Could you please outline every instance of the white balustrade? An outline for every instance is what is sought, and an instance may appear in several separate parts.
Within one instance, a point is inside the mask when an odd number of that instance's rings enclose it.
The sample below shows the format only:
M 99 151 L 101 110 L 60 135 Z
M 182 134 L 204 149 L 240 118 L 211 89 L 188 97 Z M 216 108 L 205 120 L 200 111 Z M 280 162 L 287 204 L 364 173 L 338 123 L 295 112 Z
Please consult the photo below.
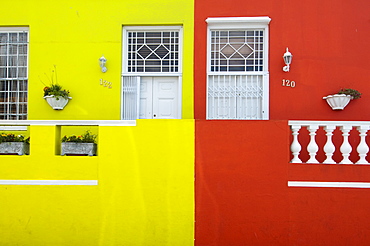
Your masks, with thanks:
M 361 133 L 359 134 L 361 139 L 359 144 L 357 148 L 357 152 L 359 153 L 360 159 L 355 163 L 358 164 L 368 164 L 370 163 L 366 160 L 366 156 L 369 151 L 369 148 L 366 142 L 366 134 L 369 129 L 369 126 L 367 125 L 360 125 L 362 126 L 357 126 L 357 130 Z
M 324 128 L 326 132 L 327 139 L 326 143 L 324 147 L 324 151 L 326 156 L 324 163 L 329 164 L 334 164 L 336 163 L 333 159 L 332 157 L 335 151 L 335 146 L 332 141 L 333 132 L 336 128 L 336 126 L 334 125 L 326 125 L 328 126 L 324 126 Z
M 292 163 L 302 163 L 302 161 L 298 157 L 301 150 L 301 145 L 299 144 L 298 137 L 299 132 L 298 132 L 301 128 L 301 126 L 297 125 L 293 125 L 295 126 L 291 126 L 292 132 L 293 130 L 292 136 L 293 134 L 293 140 L 291 145 L 291 149 L 293 156 Z
M 352 126 L 346 125 L 345 126 L 341 126 L 340 129 L 342 131 L 343 141 L 342 146 L 341 144 L 340 150 L 342 154 L 343 158 L 340 164 L 354 164 L 349 159 L 350 154 L 352 150 L 352 148 L 350 144 L 348 139 L 349 135 L 349 131 L 352 130 Z
M 293 163 L 320 163 L 317 159 L 317 154 L 322 147 L 326 157 L 321 163 L 327 164 L 354 164 L 351 160 L 350 156 L 357 155 L 359 159 L 355 164 L 369 164 L 366 158 L 369 151 L 369 147 L 366 141 L 367 133 L 370 128 L 370 122 L 364 121 L 288 121 L 292 131 L 293 140 L 290 147 L 293 157 L 291 161 Z M 306 148 L 309 156 L 308 161 L 303 161 L 300 157 L 302 148 L 305 148 L 300 141 L 300 137 L 300 136 L 306 139 Z M 337 163 L 333 158 L 336 149 L 340 150 L 341 158 Z M 339 133 L 341 136 L 340 141 L 333 141 L 333 135 Z M 321 141 L 316 141 L 321 138 L 326 138 L 324 147 L 316 143 Z M 350 144 L 357 141 L 350 141 L 351 138 L 360 139 L 360 141 L 355 147 Z M 302 136 L 307 132 L 301 133 L 302 128 L 306 128 L 309 136 Z M 318 136 L 319 129 L 324 129 L 325 134 Z
M 319 148 L 315 140 L 316 132 L 319 127 L 318 126 L 313 124 L 314 125 L 310 125 L 307 127 L 310 133 L 309 132 L 310 138 L 310 142 L 307 147 L 308 153 L 309 151 L 310 159 L 306 162 L 309 163 L 319 163 L 317 159 L 315 157 Z

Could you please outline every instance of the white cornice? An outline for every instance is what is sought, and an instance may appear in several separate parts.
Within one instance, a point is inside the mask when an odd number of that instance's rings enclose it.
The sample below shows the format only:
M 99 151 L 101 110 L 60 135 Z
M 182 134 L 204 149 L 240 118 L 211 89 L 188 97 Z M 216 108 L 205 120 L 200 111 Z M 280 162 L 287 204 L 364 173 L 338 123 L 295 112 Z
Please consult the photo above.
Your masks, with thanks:
M 211 17 L 206 19 L 206 21 L 210 27 L 211 26 L 215 25 L 216 26 L 239 25 L 244 25 L 248 24 L 248 25 L 252 24 L 257 25 L 267 25 L 271 22 L 271 18 L 267 16 L 263 16 L 259 17 Z
M 1 120 L 0 122 L 0 126 L 7 126 L 7 125 L 11 126 L 12 125 L 19 126 L 36 125 L 68 125 L 72 126 L 81 125 L 88 125 L 109 126 L 135 126 L 137 121 L 133 120 Z

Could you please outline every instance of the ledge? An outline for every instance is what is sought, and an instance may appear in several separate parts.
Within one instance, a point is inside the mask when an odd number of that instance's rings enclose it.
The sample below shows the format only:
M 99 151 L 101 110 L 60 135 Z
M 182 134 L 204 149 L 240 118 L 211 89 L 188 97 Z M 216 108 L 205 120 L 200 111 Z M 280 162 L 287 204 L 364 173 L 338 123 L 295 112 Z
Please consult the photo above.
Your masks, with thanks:
M 39 125 L 48 126 L 58 125 L 69 126 L 82 126 L 87 125 L 108 126 L 136 126 L 136 120 L 1 120 L 0 122 L 0 126 L 15 126 L 13 125 L 20 126 Z
M 259 16 L 257 17 L 210 17 L 206 19 L 206 22 L 211 26 L 215 25 L 219 26 L 236 25 L 252 25 L 267 25 L 271 22 L 271 18 L 267 16 Z
M 96 180 L 0 180 L 0 185 L 77 185 L 90 186 L 94 186 L 98 185 L 98 181 Z

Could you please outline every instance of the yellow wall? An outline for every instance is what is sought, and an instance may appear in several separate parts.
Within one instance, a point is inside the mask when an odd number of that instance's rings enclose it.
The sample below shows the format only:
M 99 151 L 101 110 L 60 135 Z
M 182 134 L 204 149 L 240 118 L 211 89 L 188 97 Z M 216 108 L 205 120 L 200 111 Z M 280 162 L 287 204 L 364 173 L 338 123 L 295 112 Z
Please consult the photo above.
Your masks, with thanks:
M 0 180 L 14 179 L 29 180 L 98 180 L 98 186 L 51 186 L 29 185 L 0 185 L 0 245 L 17 245 L 28 246 L 43 245 L 62 246 L 101 245 L 143 245 L 167 245 L 172 246 L 193 245 L 194 235 L 194 120 L 137 120 L 137 126 L 127 127 L 98 127 L 98 156 L 91 157 L 55 156 L 55 136 L 59 134 L 57 128 L 52 126 L 30 126 L 31 146 L 31 154 L 27 156 L 0 156 Z
M 30 30 L 29 57 L 29 110 L 28 119 L 66 119 L 97 120 L 120 119 L 122 56 L 122 26 L 127 25 L 183 25 L 183 38 L 182 120 L 138 120 L 136 127 L 85 127 L 98 134 L 98 156 L 86 157 L 57 156 L 61 134 L 70 134 L 78 128 L 62 128 L 51 126 L 30 126 L 31 148 L 29 156 L 0 156 L 0 180 L 98 180 L 98 186 L 0 185 L 0 245 L 50 245 L 55 246 L 90 245 L 171 245 L 194 245 L 194 145 L 193 88 L 193 1 L 187 0 L 128 1 L 108 0 L 68 0 L 64 1 L 46 0 L 3 1 L 0 10 L 0 26 L 28 26 Z M 70 91 L 73 98 L 63 111 L 55 111 L 43 100 L 43 88 L 47 83 L 55 64 L 57 68 L 58 83 Z M 107 58 L 108 73 L 102 73 L 97 60 L 103 55 Z M 100 85 L 100 79 L 112 82 L 112 90 Z
M 122 62 L 122 26 L 127 25 L 183 25 L 183 94 L 182 111 L 184 119 L 193 119 L 193 0 L 144 0 L 140 1 L 96 0 L 68 0 L 64 1 L 46 0 L 3 1 L 0 10 L 0 26 L 29 26 L 30 30 L 29 75 L 29 119 L 120 119 L 120 97 Z M 57 67 L 58 82 L 66 89 L 70 90 L 72 99 L 65 109 L 61 111 L 53 111 L 42 97 L 43 84 L 49 84 L 46 74 L 49 78 L 54 65 Z M 98 60 L 103 54 L 107 59 L 108 73 L 101 73 Z M 109 89 L 100 85 L 100 79 L 112 82 L 113 88 Z

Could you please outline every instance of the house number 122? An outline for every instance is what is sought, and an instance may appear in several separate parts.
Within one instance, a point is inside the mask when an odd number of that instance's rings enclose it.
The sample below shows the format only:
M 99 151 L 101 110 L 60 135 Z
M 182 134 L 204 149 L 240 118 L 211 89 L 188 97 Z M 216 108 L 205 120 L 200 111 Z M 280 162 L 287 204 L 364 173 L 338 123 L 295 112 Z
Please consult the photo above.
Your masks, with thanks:
M 296 82 L 294 81 L 287 80 L 283 79 L 282 82 L 282 86 L 285 86 L 294 88 L 296 86 Z

